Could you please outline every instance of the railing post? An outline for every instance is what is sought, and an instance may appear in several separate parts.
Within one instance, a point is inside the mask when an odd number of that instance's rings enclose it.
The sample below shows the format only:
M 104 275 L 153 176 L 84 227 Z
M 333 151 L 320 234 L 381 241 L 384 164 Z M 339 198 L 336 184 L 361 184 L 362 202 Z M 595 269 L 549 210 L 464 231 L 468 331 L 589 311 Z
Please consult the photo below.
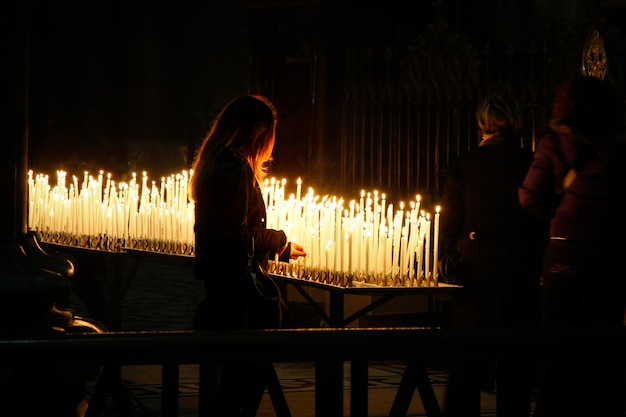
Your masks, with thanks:
M 178 397 L 179 375 L 179 364 L 165 363 L 162 366 L 162 397 L 161 412 L 163 417 L 178 417 Z

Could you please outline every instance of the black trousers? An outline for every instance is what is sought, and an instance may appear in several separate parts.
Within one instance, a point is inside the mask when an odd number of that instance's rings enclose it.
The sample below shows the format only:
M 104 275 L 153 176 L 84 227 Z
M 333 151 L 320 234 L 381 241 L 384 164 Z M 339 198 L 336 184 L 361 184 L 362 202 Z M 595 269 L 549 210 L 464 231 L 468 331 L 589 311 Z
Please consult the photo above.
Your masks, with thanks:
M 625 277 L 620 271 L 620 256 L 624 256 L 620 249 L 593 242 L 577 242 L 558 240 L 551 240 L 546 250 L 542 275 L 542 300 L 543 324 L 547 326 L 610 326 L 623 327 L 626 292 Z M 625 386 L 625 361 L 619 357 L 606 358 L 602 355 L 593 354 L 571 357 L 565 352 L 560 357 L 546 356 L 543 361 L 541 388 L 534 416 L 539 417 L 565 416 L 569 417 L 586 416 L 623 417 L 625 412 L 623 396 Z

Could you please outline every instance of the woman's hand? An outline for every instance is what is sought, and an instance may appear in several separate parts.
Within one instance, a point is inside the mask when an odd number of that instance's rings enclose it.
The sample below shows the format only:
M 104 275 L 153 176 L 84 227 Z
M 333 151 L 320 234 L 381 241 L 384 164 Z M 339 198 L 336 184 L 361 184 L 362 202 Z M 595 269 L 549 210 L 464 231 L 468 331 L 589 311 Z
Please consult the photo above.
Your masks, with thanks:
M 305 256 L 306 256 L 306 252 L 302 246 L 296 243 L 292 242 L 290 242 L 290 259 L 294 260 L 300 257 Z

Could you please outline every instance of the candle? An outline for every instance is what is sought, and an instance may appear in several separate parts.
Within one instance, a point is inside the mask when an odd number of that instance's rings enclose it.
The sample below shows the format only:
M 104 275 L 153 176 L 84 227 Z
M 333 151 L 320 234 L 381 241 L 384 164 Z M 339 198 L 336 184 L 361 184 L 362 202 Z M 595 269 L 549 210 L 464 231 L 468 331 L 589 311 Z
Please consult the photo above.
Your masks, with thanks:
M 379 235 L 378 258 L 377 273 L 382 275 L 383 280 L 384 280 L 386 265 L 385 266 L 386 260 L 386 237 L 387 229 L 384 223 L 384 218 L 383 222 L 380 226 Z
M 373 224 L 372 228 L 373 236 L 372 240 L 373 246 L 372 245 L 373 252 L 373 256 L 377 257 L 379 249 L 379 244 L 380 222 L 380 207 L 378 203 L 378 191 L 374 191 L 374 195 L 373 218 Z
M 425 254 L 424 252 L 425 260 L 425 279 L 429 287 L 431 282 L 430 271 L 430 247 L 431 249 L 430 242 L 430 230 L 431 224 L 430 219 L 430 215 L 426 213 L 426 219 L 425 226 L 426 224 L 425 235 Z
M 363 210 L 364 208 L 364 203 L 365 191 L 363 188 L 361 191 L 360 203 L 359 206 L 360 210 Z
M 418 263 L 416 273 L 416 277 L 420 283 L 420 287 L 424 285 L 423 267 L 424 253 L 425 232 L 424 231 L 425 227 L 424 223 L 424 219 L 421 215 L 418 219 L 419 228 L 417 248 L 416 250 L 417 254 L 417 261 Z
M 346 228 L 344 232 L 345 245 L 344 250 L 345 255 L 344 262 L 344 269 L 347 273 L 351 274 L 353 273 L 352 240 L 351 233 L 348 228 Z M 347 222 L 346 225 L 347 226 Z
M 405 285 L 407 276 L 407 261 L 408 249 L 407 247 L 408 243 L 407 228 L 403 226 L 401 233 L 401 241 L 400 245 L 401 249 L 400 258 L 400 278 L 398 282 L 401 285 Z
M 421 285 L 422 275 L 425 285 L 437 285 L 437 267 L 439 252 L 440 206 L 436 207 L 432 233 L 430 214 L 420 213 L 420 196 L 410 203 L 410 210 L 405 210 L 404 202 L 400 202 L 400 208 L 396 212 L 383 193 L 380 200 L 377 189 L 371 193 L 361 190 L 359 201 L 350 200 L 349 207 L 344 207 L 342 198 L 327 195 L 323 197 L 317 196 L 311 187 L 304 197 L 301 193 L 302 181 L 298 177 L 296 194 L 291 194 L 285 199 L 285 181 L 266 180 L 262 193 L 267 202 L 267 227 L 285 230 L 291 242 L 301 242 L 310 255 L 297 263 L 308 272 L 313 268 L 322 268 L 341 274 L 351 274 L 359 280 L 384 285 Z M 108 250 L 142 239 L 137 248 L 188 254 L 193 254 L 194 234 L 194 203 L 190 200 L 188 183 L 194 172 L 186 171 L 161 178 L 160 185 L 153 181 L 148 182 L 147 172 L 143 172 L 143 180 L 139 184 L 134 172 L 130 184 L 114 182 L 110 173 L 105 180 L 102 169 L 95 178 L 85 172 L 82 185 L 75 176 L 68 186 L 65 171 L 57 171 L 56 185 L 51 189 L 46 175 L 34 175 L 31 170 L 28 174 L 29 226 L 35 230 L 50 233 L 92 237 L 91 244 Z
M 275 178 L 272 178 L 270 182 L 268 201 L 267 207 L 268 206 L 269 207 L 275 204 L 274 201 L 274 197 L 276 181 Z
M 363 235 L 364 248 L 363 259 L 363 268 L 366 277 L 370 277 L 372 269 L 371 262 L 371 232 L 369 229 L 365 229 Z
M 297 181 L 297 188 L 296 197 L 296 201 L 300 201 L 301 199 L 301 190 L 302 182 L 301 178 L 298 178 Z
M 439 227 L 440 207 L 439 204 L 436 208 L 436 212 L 434 218 L 434 224 L 433 247 L 434 253 L 433 258 L 433 282 L 434 286 L 438 286 L 438 256 L 439 234 Z
M 392 276 L 394 283 L 397 282 L 398 275 L 400 274 L 400 254 L 401 252 L 400 241 L 402 230 L 402 223 L 403 213 L 399 209 L 395 216 L 393 223 L 393 245 L 394 251 L 392 271 Z
M 418 284 L 419 276 L 416 276 L 416 272 L 415 267 L 417 259 L 417 249 L 419 237 L 419 227 L 416 218 L 413 218 L 410 223 L 409 240 L 408 246 L 410 255 L 409 258 L 409 270 L 408 274 L 409 278 L 409 285 L 414 286 Z
M 390 274 L 393 280 L 393 241 L 390 237 L 390 233 L 392 233 L 389 228 L 385 237 L 386 241 L 385 260 L 384 281 L 384 285 L 387 285 L 387 276 Z

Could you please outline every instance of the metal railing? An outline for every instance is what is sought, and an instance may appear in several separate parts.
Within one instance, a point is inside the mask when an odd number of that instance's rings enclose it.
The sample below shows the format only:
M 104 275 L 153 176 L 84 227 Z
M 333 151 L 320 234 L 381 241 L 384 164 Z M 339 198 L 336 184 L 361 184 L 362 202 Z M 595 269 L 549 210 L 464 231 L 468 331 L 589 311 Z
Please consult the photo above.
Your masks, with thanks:
M 590 357 L 600 355 L 606 358 L 622 358 L 626 344 L 626 329 L 619 328 L 501 328 L 462 330 L 411 327 L 407 328 L 326 328 L 205 332 L 187 331 L 151 331 L 64 335 L 60 337 L 47 338 L 0 340 L 0 367 L 13 366 L 17 363 L 32 366 L 54 363 L 116 367 L 126 365 L 163 365 L 162 416 L 177 416 L 178 364 L 214 364 L 233 360 L 252 363 L 301 362 L 314 362 L 316 367 L 316 386 L 330 382 L 319 380 L 329 373 L 322 371 L 345 361 L 362 364 L 371 361 L 405 361 L 409 363 L 426 359 L 444 360 L 453 358 L 461 353 L 494 358 L 505 356 L 533 359 L 556 357 Z M 337 410 L 337 395 L 316 395 L 316 415 L 324 415 L 330 410 Z M 363 386 L 363 381 L 351 381 L 352 386 Z M 366 373 L 360 377 L 368 379 Z

